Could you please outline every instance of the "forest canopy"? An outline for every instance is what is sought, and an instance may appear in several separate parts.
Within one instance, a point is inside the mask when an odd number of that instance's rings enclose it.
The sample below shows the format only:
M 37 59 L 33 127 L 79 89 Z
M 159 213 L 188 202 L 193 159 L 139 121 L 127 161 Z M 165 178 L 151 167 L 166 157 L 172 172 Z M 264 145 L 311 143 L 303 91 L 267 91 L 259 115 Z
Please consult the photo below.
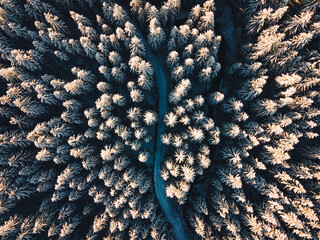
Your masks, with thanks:
M 72 240 L 151 239 L 157 240 L 238 239 L 320 239 L 320 128 L 320 4 L 319 0 L 129 0 L 1 0 L 0 5 L 0 235 L 3 240 L 19 240 L 68 239 Z

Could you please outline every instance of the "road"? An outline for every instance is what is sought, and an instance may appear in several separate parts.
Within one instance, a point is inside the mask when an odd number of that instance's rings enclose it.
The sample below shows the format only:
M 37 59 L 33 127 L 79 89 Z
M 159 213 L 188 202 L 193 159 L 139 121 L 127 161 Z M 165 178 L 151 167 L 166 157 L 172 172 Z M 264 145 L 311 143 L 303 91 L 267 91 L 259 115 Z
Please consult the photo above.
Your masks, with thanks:
M 162 67 L 155 56 L 149 53 L 147 59 L 151 64 L 153 66 L 159 98 L 158 124 L 156 137 L 155 141 L 154 164 L 153 175 L 154 173 L 154 187 L 157 198 L 162 209 L 173 228 L 175 237 L 178 240 L 187 240 L 191 239 L 189 231 L 183 218 L 182 211 L 176 200 L 172 199 L 166 197 L 165 188 L 165 182 L 162 178 L 160 174 L 160 167 L 163 160 L 165 151 L 164 146 L 161 141 L 161 137 L 164 132 L 165 127 L 163 122 L 164 116 L 167 112 L 167 83 L 166 79 L 165 74 Z
M 154 142 L 155 145 L 153 170 L 154 184 L 155 193 L 161 208 L 172 227 L 174 231 L 175 239 L 180 240 L 191 240 L 191 234 L 185 223 L 182 212 L 181 206 L 173 199 L 166 197 L 165 188 L 165 182 L 162 178 L 160 174 L 160 167 L 163 160 L 165 151 L 164 146 L 161 141 L 161 137 L 164 132 L 165 128 L 163 120 L 168 108 L 167 103 L 167 82 L 166 75 L 163 69 L 163 67 L 158 60 L 149 47 L 141 32 L 137 29 L 138 33 L 138 37 L 142 40 L 146 48 L 146 60 L 151 64 L 154 71 L 154 75 L 158 92 L 159 101 L 158 106 L 158 118 L 157 133 Z
M 191 239 L 189 231 L 183 218 L 182 211 L 176 200 L 172 199 L 166 197 L 165 188 L 165 182 L 162 178 L 160 174 L 160 169 L 161 163 L 164 158 L 164 146 L 161 141 L 161 137 L 164 132 L 164 121 L 163 123 L 164 116 L 167 112 L 167 83 L 164 71 L 163 71 L 162 67 L 155 56 L 152 54 L 147 54 L 150 56 L 146 59 L 152 64 L 154 70 L 159 97 L 159 112 L 158 110 L 159 118 L 156 137 L 155 141 L 154 164 L 154 187 L 157 198 L 162 209 L 173 228 L 175 237 L 178 240 L 187 240 Z
M 155 148 L 154 146 L 153 172 L 154 188 L 157 199 L 162 210 L 173 229 L 174 235 L 176 240 L 191 240 L 196 238 L 194 236 L 187 227 L 183 217 L 182 209 L 176 200 L 166 197 L 165 188 L 165 182 L 162 178 L 160 172 L 160 167 L 164 157 L 165 150 L 161 140 L 161 137 L 164 132 L 165 128 L 163 120 L 166 113 L 168 109 L 167 92 L 167 79 L 166 75 L 164 71 L 166 59 L 165 57 L 160 57 L 160 53 L 155 56 L 149 47 L 143 35 L 138 27 L 136 27 L 136 34 L 142 41 L 146 49 L 146 54 L 145 59 L 151 64 L 154 71 L 154 76 L 157 88 L 158 94 L 158 119 L 156 137 L 154 140 Z M 139 26 L 131 18 L 130 20 L 134 26 Z M 162 61 L 163 65 L 160 64 L 157 57 L 159 57 Z M 124 8 L 127 13 L 131 12 L 124 6 Z

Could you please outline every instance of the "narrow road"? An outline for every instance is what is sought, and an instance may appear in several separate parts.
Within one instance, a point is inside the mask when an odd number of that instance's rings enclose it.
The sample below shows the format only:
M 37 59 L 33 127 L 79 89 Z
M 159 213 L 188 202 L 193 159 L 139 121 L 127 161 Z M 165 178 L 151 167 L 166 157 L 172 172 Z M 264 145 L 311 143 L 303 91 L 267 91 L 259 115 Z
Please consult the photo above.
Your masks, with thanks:
M 192 240 L 192 234 L 187 227 L 183 217 L 181 206 L 174 199 L 166 198 L 165 187 L 165 182 L 162 178 L 160 174 L 160 169 L 161 163 L 164 158 L 164 145 L 162 144 L 161 137 L 164 132 L 165 127 L 163 120 L 168 108 L 167 103 L 167 81 L 165 73 L 162 66 L 155 55 L 152 52 L 142 34 L 137 27 L 137 33 L 138 37 L 142 40 L 145 46 L 146 50 L 146 60 L 151 64 L 154 71 L 154 75 L 158 92 L 159 97 L 159 101 L 158 106 L 159 107 L 158 114 L 157 132 L 156 137 L 154 141 L 155 146 L 154 155 L 153 173 L 154 175 L 154 185 L 155 193 L 161 208 L 172 227 L 174 231 L 175 239 L 180 240 Z
M 157 198 L 162 209 L 173 228 L 175 237 L 178 240 L 187 240 L 191 239 L 189 231 L 183 218 L 182 211 L 176 200 L 172 199 L 166 197 L 165 188 L 165 182 L 162 178 L 160 174 L 160 165 L 164 158 L 164 145 L 162 144 L 161 137 L 164 132 L 165 127 L 163 122 L 164 116 L 167 112 L 167 83 L 164 71 L 163 71 L 162 67 L 155 56 L 147 49 L 147 59 L 153 67 L 159 96 L 159 101 L 158 122 L 157 133 L 155 141 L 154 164 L 153 175 L 154 173 L 154 187 Z
M 187 240 L 191 239 L 189 231 L 186 226 L 186 224 L 184 221 L 181 208 L 175 200 L 166 197 L 165 188 L 165 182 L 162 178 L 160 174 L 160 167 L 161 163 L 164 158 L 164 145 L 162 144 L 161 137 L 164 132 L 164 121 L 163 123 L 164 116 L 167 112 L 167 83 L 166 79 L 165 74 L 161 66 L 156 57 L 152 54 L 148 54 L 147 59 L 153 67 L 156 79 L 159 97 L 159 118 L 156 137 L 155 141 L 154 164 L 154 187 L 157 198 L 162 209 L 173 228 L 175 237 L 178 240 Z

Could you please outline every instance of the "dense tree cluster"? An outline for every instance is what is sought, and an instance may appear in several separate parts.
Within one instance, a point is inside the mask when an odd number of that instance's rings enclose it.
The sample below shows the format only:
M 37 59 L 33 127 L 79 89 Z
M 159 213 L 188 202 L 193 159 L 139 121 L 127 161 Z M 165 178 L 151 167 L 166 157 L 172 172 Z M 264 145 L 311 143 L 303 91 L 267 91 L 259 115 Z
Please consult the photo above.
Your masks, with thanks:
M 216 115 L 223 114 L 223 120 L 217 123 L 221 133 L 220 142 L 213 155 L 209 180 L 208 195 L 203 194 L 199 197 L 193 196 L 188 199 L 188 216 L 190 224 L 198 235 L 205 239 L 225 237 L 231 239 L 316 239 L 320 238 L 319 213 L 319 152 L 320 146 L 318 142 L 319 132 L 319 82 L 320 78 L 319 63 L 319 35 L 320 31 L 318 19 L 320 6 L 318 1 L 293 2 L 283 1 L 277 4 L 272 1 L 244 1 L 240 5 L 246 14 L 251 14 L 247 24 L 248 33 L 252 35 L 253 42 L 244 48 L 244 61 L 230 68 L 230 74 L 233 78 L 241 79 L 238 89 L 233 90 L 225 96 L 220 92 L 215 92 L 210 95 L 208 100 L 214 107 Z
M 146 47 L 129 14 L 121 5 L 107 1 L 27 1 L 1 1 L 1 24 L 0 117 L 1 124 L 0 135 L 1 183 L 0 198 L 1 220 L 0 235 L 2 239 L 143 239 L 147 238 L 158 239 L 171 238 L 171 233 L 154 196 L 150 171 L 145 164 L 151 161 L 152 149 L 150 142 L 154 134 L 157 115 L 154 102 L 151 97 L 155 93 L 153 69 L 146 59 Z
M 85 239 L 89 240 L 130 239 L 184 239 L 187 234 L 193 239 L 320 239 L 320 149 L 319 138 L 320 108 L 320 33 L 320 0 L 231 0 L 226 3 L 232 6 L 237 23 L 243 29 L 241 50 L 231 66 L 225 64 L 224 54 L 218 55 L 220 45 L 225 48 L 228 40 L 218 35 L 234 30 L 217 28 L 217 15 L 225 17 L 214 0 L 168 0 L 162 1 L 126 0 L 2 0 L 0 6 L 0 239 Z
M 174 26 L 171 31 L 168 43 L 169 52 L 166 63 L 170 71 L 171 83 L 173 89 L 169 94 L 168 99 L 171 108 L 164 118 L 164 122 L 167 127 L 166 133 L 162 137 L 162 143 L 168 145 L 166 158 L 163 164 L 161 174 L 166 183 L 166 196 L 172 198 L 177 198 L 179 203 L 184 203 L 191 184 L 197 175 L 202 175 L 204 169 L 208 169 L 211 161 L 209 157 L 210 153 L 209 144 L 217 144 L 218 133 L 212 118 L 207 117 L 206 113 L 207 107 L 204 96 L 207 95 L 210 85 L 220 69 L 220 65 L 217 61 L 217 54 L 219 47 L 221 37 L 214 34 L 214 18 L 215 6 L 214 1 L 210 0 L 205 2 L 201 5 L 197 5 L 192 8 L 188 19 L 185 24 L 178 27 Z

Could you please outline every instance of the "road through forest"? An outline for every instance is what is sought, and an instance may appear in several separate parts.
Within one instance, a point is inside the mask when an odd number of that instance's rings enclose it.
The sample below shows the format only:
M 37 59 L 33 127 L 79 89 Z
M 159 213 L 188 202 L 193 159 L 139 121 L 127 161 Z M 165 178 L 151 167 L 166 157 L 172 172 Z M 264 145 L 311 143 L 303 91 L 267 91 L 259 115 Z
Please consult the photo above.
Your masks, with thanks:
M 167 112 L 167 81 L 166 76 L 162 67 L 155 55 L 151 51 L 146 45 L 147 52 L 146 57 L 152 66 L 154 70 L 154 74 L 156 82 L 158 93 L 158 123 L 156 137 L 155 141 L 154 162 L 153 177 L 154 175 L 154 187 L 156 196 L 161 207 L 168 220 L 172 226 L 174 231 L 175 238 L 178 240 L 187 240 L 191 239 L 189 231 L 183 218 L 182 212 L 181 208 L 175 200 L 166 197 L 165 188 L 165 182 L 162 178 L 160 173 L 160 169 L 161 163 L 164 158 L 164 145 L 162 144 L 161 137 L 164 132 L 165 127 L 163 121 L 164 117 Z
M 164 214 L 171 225 L 173 229 L 174 235 L 176 240 L 190 240 L 194 239 L 193 235 L 187 227 L 183 217 L 182 209 L 176 200 L 166 197 L 165 186 L 165 182 L 162 178 L 160 172 L 160 168 L 161 164 L 164 159 L 165 150 L 161 140 L 161 137 L 164 132 L 165 128 L 163 120 L 166 113 L 168 109 L 167 100 L 168 93 L 167 92 L 167 78 L 164 70 L 165 66 L 166 58 L 159 55 L 161 54 L 154 55 L 142 33 L 139 28 L 136 28 L 136 34 L 142 41 L 145 47 L 146 51 L 145 59 L 150 63 L 152 67 L 154 72 L 154 76 L 158 94 L 158 120 L 157 125 L 156 136 L 154 140 L 155 148 L 154 146 L 153 163 L 153 180 L 156 197 Z M 159 57 L 163 62 L 162 66 L 158 60 Z M 133 24 L 136 26 L 138 25 L 131 19 Z
M 154 55 L 141 35 L 147 50 L 147 59 L 153 67 L 159 97 L 158 102 L 159 109 L 158 112 L 158 124 L 155 142 L 154 163 L 154 187 L 156 195 L 162 209 L 173 228 L 174 232 L 175 238 L 179 240 L 186 240 L 197 239 L 197 237 L 193 235 L 187 227 L 183 217 L 182 209 L 175 199 L 167 198 L 165 191 L 165 183 L 160 174 L 160 167 L 164 157 L 165 151 L 164 146 L 160 140 L 165 128 L 163 120 L 168 108 L 167 103 L 167 98 L 168 94 L 167 89 L 167 83 L 169 79 L 166 79 L 165 66 L 161 64 L 167 59 L 160 58 L 159 62 L 156 54 Z M 222 32 L 223 41 L 226 41 L 229 50 L 227 54 L 228 61 L 233 62 L 237 54 L 235 41 L 234 37 L 236 32 L 234 28 L 234 20 L 230 6 L 221 0 L 219 5 L 224 4 L 220 9 L 221 15 L 222 15 L 219 19 L 219 25 L 221 26 L 230 25 L 227 31 Z
M 146 50 L 146 60 L 151 64 L 154 71 L 154 75 L 157 88 L 158 92 L 158 121 L 156 137 L 154 141 L 155 146 L 154 155 L 153 171 L 154 185 L 155 193 L 161 208 L 172 227 L 174 232 L 175 238 L 178 240 L 191 240 L 191 234 L 187 227 L 183 217 L 182 210 L 181 206 L 173 199 L 166 197 L 165 188 L 165 182 L 162 178 L 160 173 L 160 169 L 161 163 L 164 158 L 164 145 L 162 144 L 161 137 L 164 132 L 165 127 L 163 120 L 168 108 L 167 103 L 167 82 L 166 75 L 163 69 L 163 67 L 160 63 L 157 58 L 152 52 L 143 36 L 139 30 L 137 29 L 139 37 L 143 42 L 145 46 Z
M 190 234 L 187 228 L 183 217 L 181 208 L 175 200 L 166 197 L 165 188 L 165 183 L 161 176 L 160 171 L 160 165 L 164 158 L 164 145 L 162 144 L 161 137 L 164 132 L 164 124 L 163 120 L 165 115 L 167 112 L 167 83 L 164 71 L 163 71 L 162 67 L 155 56 L 149 53 L 147 59 L 153 67 L 158 91 L 159 98 L 158 103 L 159 108 L 158 115 L 158 122 L 157 133 L 155 141 L 154 164 L 153 175 L 154 173 L 154 187 L 157 198 L 162 209 L 173 228 L 176 239 L 181 240 L 186 240 L 191 239 Z

